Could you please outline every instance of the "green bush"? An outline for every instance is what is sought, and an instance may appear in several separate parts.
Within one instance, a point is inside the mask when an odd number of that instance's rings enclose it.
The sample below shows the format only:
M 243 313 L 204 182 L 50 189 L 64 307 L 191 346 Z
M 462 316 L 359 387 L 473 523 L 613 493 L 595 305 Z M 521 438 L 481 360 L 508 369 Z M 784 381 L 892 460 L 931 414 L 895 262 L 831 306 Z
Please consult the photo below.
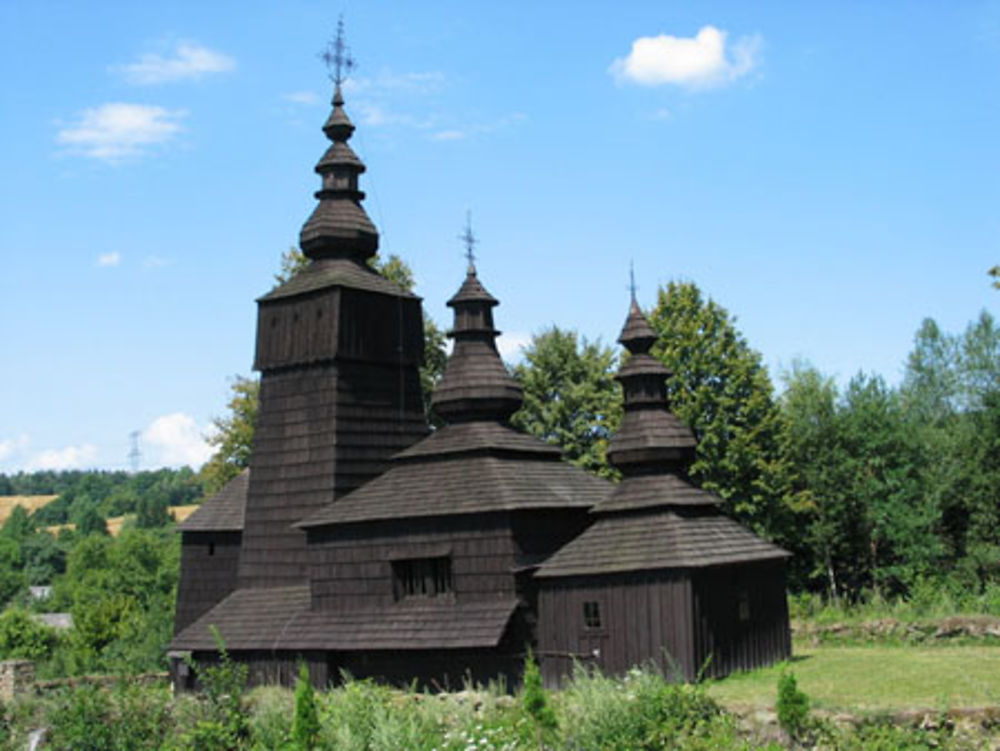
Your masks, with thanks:
M 287 688 L 276 686 L 262 686 L 251 690 L 247 696 L 248 727 L 250 747 L 256 751 L 271 751 L 295 749 L 292 739 L 291 729 L 294 705 L 292 693 Z
M 308 669 L 305 664 L 300 662 L 294 697 L 294 717 L 292 727 L 292 736 L 296 744 L 301 751 L 311 751 L 316 744 L 319 731 L 319 724 L 315 694 L 311 681 Z
M 57 631 L 34 620 L 29 612 L 21 608 L 9 608 L 0 615 L 0 659 L 20 658 L 34 660 L 43 660 L 50 656 L 58 640 Z
M 782 672 L 778 681 L 776 710 L 779 724 L 792 739 L 800 739 L 807 729 L 809 717 L 809 700 L 807 695 L 799 689 L 793 673 L 789 672 Z
M 523 684 L 521 695 L 521 703 L 524 711 L 534 725 L 536 741 L 540 749 L 545 743 L 553 737 L 558 727 L 555 715 L 549 703 L 542 683 L 542 679 L 538 665 L 529 649 L 524 661 Z

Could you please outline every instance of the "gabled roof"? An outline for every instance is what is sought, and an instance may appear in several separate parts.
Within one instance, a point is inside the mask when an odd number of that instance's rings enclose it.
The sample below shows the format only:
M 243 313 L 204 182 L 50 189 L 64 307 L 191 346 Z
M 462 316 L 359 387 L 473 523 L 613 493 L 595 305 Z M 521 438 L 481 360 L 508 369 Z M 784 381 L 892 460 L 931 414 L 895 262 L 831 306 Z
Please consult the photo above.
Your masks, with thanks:
M 602 517 L 584 532 L 550 557 L 536 572 L 535 578 L 619 573 L 658 569 L 684 569 L 738 563 L 786 559 L 789 553 L 758 537 L 735 521 L 719 514 L 687 517 L 678 512 L 660 512 Z
M 428 438 L 398 455 L 387 472 L 307 518 L 295 526 L 306 528 L 332 524 L 391 519 L 547 508 L 591 507 L 605 499 L 612 490 L 611 484 L 559 459 L 558 451 L 536 439 L 495 423 L 468 423 L 442 427 Z
M 174 638 L 169 648 L 173 650 L 216 650 L 217 646 L 211 627 L 217 628 L 228 650 L 402 650 L 494 647 L 499 643 L 518 602 L 514 599 L 457 602 L 450 600 L 408 600 L 379 608 L 349 611 L 309 610 L 309 586 L 286 587 L 237 590 Z
M 244 524 L 244 517 L 249 481 L 249 469 L 245 469 L 213 496 L 202 503 L 200 507 L 177 526 L 177 530 L 183 532 L 228 531 L 242 531 Z

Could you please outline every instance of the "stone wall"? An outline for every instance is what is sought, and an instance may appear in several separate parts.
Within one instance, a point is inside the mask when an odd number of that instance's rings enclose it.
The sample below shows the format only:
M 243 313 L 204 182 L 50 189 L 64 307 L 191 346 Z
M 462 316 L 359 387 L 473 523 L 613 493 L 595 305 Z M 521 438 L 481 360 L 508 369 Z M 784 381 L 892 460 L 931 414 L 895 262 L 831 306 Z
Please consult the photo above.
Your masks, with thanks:
M 18 695 L 33 690 L 35 679 L 34 663 L 28 660 L 6 660 L 0 662 L 0 701 L 6 703 L 11 701 Z

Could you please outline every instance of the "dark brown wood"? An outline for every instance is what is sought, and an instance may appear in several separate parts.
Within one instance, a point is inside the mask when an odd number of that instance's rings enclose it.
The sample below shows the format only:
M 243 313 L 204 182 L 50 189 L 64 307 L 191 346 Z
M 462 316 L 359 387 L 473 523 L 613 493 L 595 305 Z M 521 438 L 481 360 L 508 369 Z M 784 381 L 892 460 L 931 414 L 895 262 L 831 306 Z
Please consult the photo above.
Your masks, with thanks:
M 666 408 L 665 367 L 648 353 L 656 335 L 634 301 L 620 340 L 631 353 L 618 375 L 625 391 L 625 417 L 607 452 L 625 478 L 617 487 L 562 461 L 559 450 L 511 428 L 508 417 L 521 405 L 521 390 L 498 356 L 492 310 L 498 303 L 479 281 L 473 264 L 452 300 L 455 346 L 431 402 L 445 425 L 429 435 L 417 369 L 424 353 L 420 300 L 373 273 L 366 263 L 377 247 L 377 233 L 361 206 L 357 179 L 365 167 L 346 144 L 353 130 L 338 89 L 325 131 L 333 143 L 316 167 L 323 180 L 318 205 L 303 229 L 300 245 L 311 261 L 305 270 L 260 299 L 255 366 L 261 373 L 260 405 L 249 474 L 242 475 L 185 523 L 174 649 L 191 651 L 197 663 L 216 660 L 217 632 L 234 658 L 248 664 L 253 682 L 291 683 L 302 659 L 317 686 L 336 680 L 342 673 L 441 690 L 491 680 L 517 685 L 526 648 L 535 646 L 547 684 L 558 684 L 578 660 L 614 674 L 648 663 L 676 680 L 692 680 L 703 670 L 713 677 L 783 659 L 790 653 L 782 551 L 718 512 L 719 498 L 692 485 L 687 472 L 696 448 L 693 432 Z M 177 686 L 192 685 L 178 654 L 172 656 Z
M 239 559 L 241 536 L 239 531 L 182 532 L 182 549 L 174 629 L 177 634 L 222 600 L 235 589 Z

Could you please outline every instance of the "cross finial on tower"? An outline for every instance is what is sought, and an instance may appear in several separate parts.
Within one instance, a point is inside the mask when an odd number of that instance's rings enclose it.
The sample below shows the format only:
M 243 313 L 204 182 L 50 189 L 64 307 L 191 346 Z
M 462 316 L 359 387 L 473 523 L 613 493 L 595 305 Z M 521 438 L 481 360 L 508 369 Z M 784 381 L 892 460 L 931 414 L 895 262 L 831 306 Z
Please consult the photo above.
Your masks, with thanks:
M 331 78 L 339 88 L 350 72 L 356 68 L 356 62 L 352 56 L 344 40 L 344 26 L 342 15 L 338 20 L 336 38 L 328 44 L 325 50 L 320 55 L 330 71 Z
M 635 280 L 634 269 L 634 264 L 630 259 L 630 280 L 629 287 L 631 298 L 631 300 L 634 304 L 636 301 L 636 296 L 637 288 Z
M 474 247 L 477 241 L 476 237 L 473 233 L 471 222 L 471 212 L 467 211 L 466 221 L 466 225 L 462 234 L 457 237 L 464 242 L 466 251 L 465 254 L 468 261 L 468 269 L 470 273 L 475 273 L 475 260 Z

